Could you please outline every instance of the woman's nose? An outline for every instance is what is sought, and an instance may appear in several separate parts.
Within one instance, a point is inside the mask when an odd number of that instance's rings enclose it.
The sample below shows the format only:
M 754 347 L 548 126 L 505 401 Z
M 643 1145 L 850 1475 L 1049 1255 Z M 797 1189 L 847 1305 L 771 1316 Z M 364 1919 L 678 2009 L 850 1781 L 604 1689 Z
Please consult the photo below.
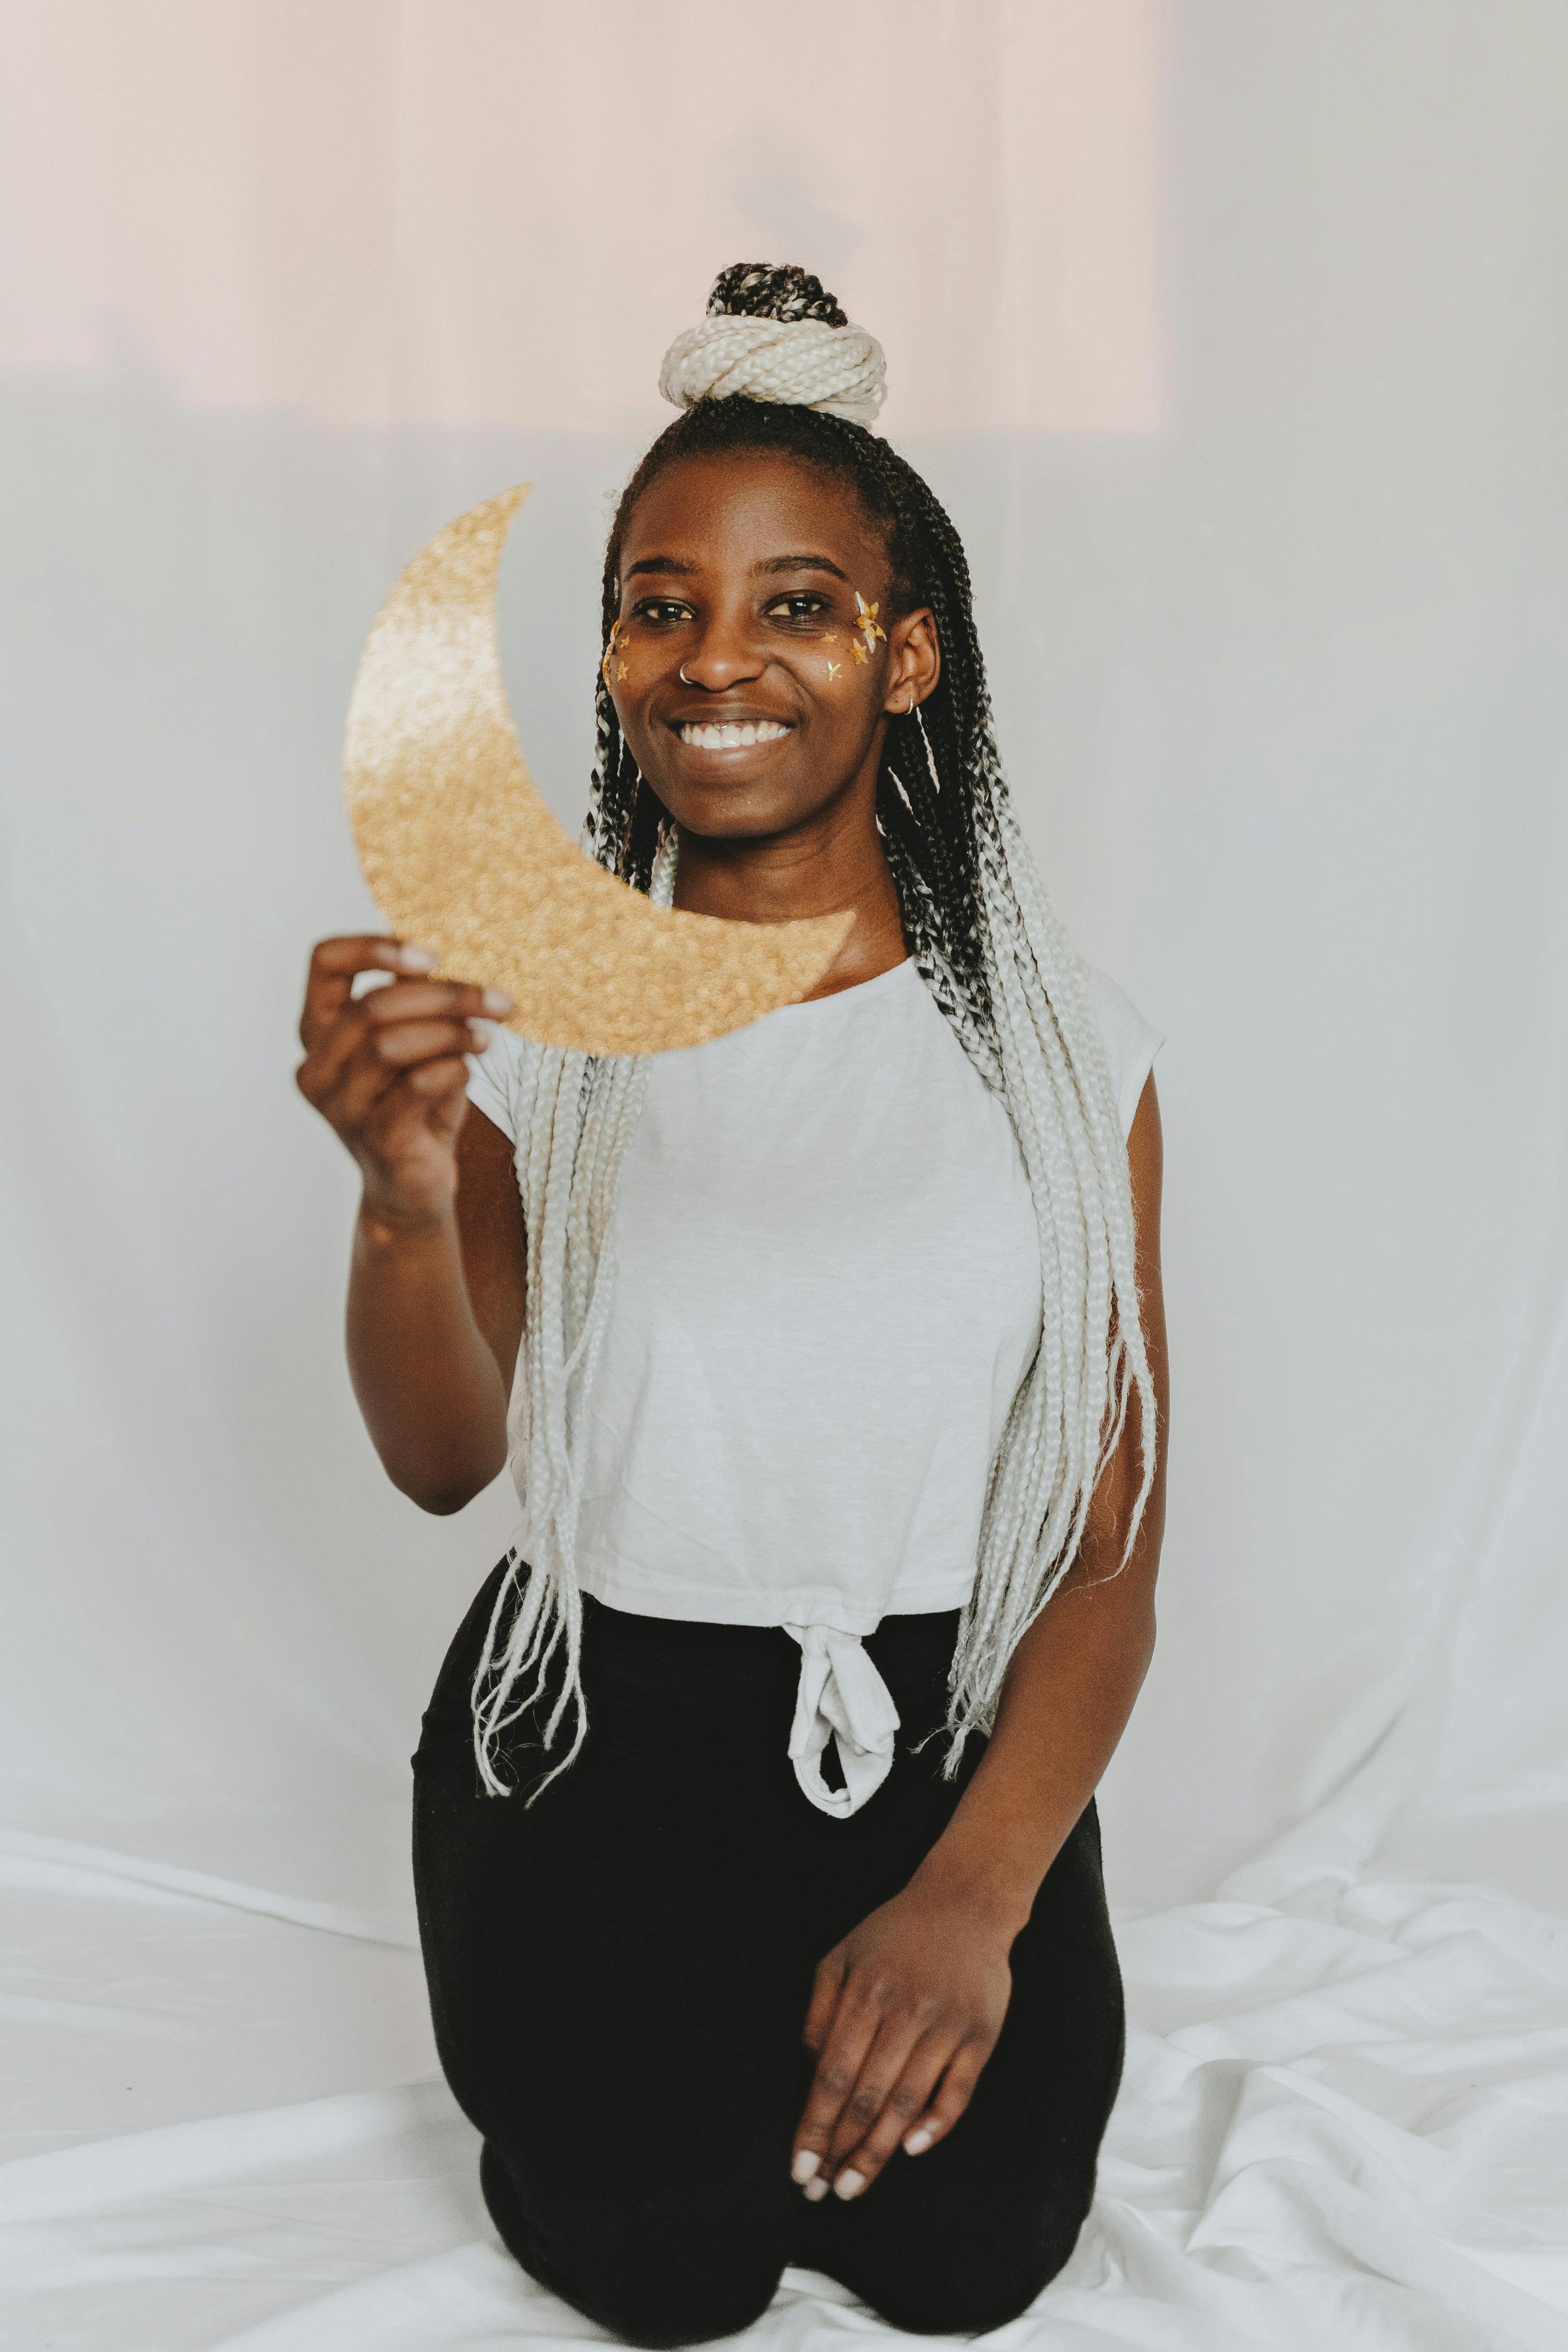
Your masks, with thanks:
M 679 668 L 684 682 L 715 693 L 758 677 L 766 661 L 742 620 L 713 618 L 702 629 L 695 648 L 685 655 Z

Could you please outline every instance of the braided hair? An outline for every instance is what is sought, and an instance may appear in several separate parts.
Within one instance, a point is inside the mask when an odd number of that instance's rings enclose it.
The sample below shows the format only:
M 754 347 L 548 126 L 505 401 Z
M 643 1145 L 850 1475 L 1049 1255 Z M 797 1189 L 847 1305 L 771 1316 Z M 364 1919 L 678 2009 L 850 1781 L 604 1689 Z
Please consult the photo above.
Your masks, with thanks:
M 1040 1250 L 1043 1325 L 1038 1350 L 1015 1397 L 991 1471 L 974 1586 L 961 1620 L 951 1678 L 945 1775 L 952 1776 L 971 1731 L 989 1731 L 1012 1653 L 1078 1556 L 1093 1491 L 1119 1444 L 1131 1392 L 1139 1396 L 1142 1477 L 1120 1564 L 1129 1559 L 1154 1475 L 1156 1406 L 1139 1311 L 1133 1212 L 1126 1150 L 1081 961 L 1066 937 L 1016 819 L 997 750 L 965 556 L 958 532 L 928 483 L 883 439 L 841 413 L 740 394 L 697 399 L 649 447 L 625 488 L 609 535 L 603 580 L 603 637 L 619 615 L 621 545 L 634 508 L 650 483 L 678 459 L 752 452 L 780 455 L 825 473 L 857 499 L 885 541 L 894 612 L 930 607 L 942 656 L 939 681 L 920 711 L 889 718 L 875 810 L 913 961 L 977 1072 L 1008 1108 L 1033 1198 Z M 587 1727 L 577 1666 L 580 1622 L 574 1543 L 582 1418 L 605 1321 L 613 1271 L 604 1250 L 619 1167 L 646 1084 L 647 1059 L 587 1055 L 529 1047 L 531 1119 L 517 1157 L 530 1248 L 522 1370 L 513 1407 L 514 1465 L 526 1511 L 473 1685 L 476 1752 L 486 1787 L 504 1791 L 495 1763 L 504 1729 L 544 1692 L 547 1664 L 563 1638 L 569 1667 L 544 1724 L 547 1748 L 574 1703 L 573 1760 Z M 674 828 L 636 765 L 602 671 L 597 681 L 595 756 L 584 843 L 601 866 L 667 904 L 673 891 Z M 837 304 L 807 272 L 741 264 L 715 282 L 709 315 L 848 325 Z

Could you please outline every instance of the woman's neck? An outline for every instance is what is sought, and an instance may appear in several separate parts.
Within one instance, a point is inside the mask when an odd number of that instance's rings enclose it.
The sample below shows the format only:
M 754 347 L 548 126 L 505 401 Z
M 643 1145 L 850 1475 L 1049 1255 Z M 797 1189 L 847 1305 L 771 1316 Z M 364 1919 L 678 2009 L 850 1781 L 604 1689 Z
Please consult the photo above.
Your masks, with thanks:
M 903 961 L 907 953 L 898 898 L 879 833 L 869 812 L 842 803 L 784 835 L 763 839 L 733 840 L 680 833 L 673 902 L 678 908 L 735 920 L 780 923 L 851 908 L 856 919 L 847 939 L 827 972 L 806 995 L 805 1002 L 858 984 Z

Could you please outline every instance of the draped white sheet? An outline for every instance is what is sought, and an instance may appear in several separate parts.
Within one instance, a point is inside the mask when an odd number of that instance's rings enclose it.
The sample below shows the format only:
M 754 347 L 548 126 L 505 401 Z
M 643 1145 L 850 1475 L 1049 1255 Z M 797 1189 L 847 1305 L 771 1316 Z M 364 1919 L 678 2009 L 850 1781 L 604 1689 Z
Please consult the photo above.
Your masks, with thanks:
M 1561 1696 L 1568 1610 L 1568 985 L 1563 253 L 1568 21 L 1556 1 L 866 0 L 836 10 L 372 0 L 6 0 L 0 163 L 5 851 L 6 1636 L 0 1657 L 5 2149 L 0 2178 L 0 2341 L 116 2352 L 486 2347 L 593 2333 L 520 2277 L 479 2204 L 472 2137 L 436 2076 L 406 1891 L 407 1755 L 446 1641 L 510 1528 L 501 1486 L 453 1522 L 426 1522 L 386 1488 L 353 1410 L 338 1337 L 352 1171 L 289 1084 L 306 945 L 368 919 L 336 793 L 336 747 L 359 642 L 394 570 L 441 520 L 517 478 L 539 481 L 503 596 L 512 688 L 535 771 L 566 816 L 581 809 L 605 502 L 658 423 L 658 356 L 729 259 L 804 259 L 888 345 L 887 427 L 929 472 L 966 534 L 1019 803 L 1079 940 L 1162 1026 L 1175 1414 L 1161 1653 L 1101 1801 L 1135 2031 L 1093 2216 L 1069 2269 L 1014 2332 L 1030 2347 L 1557 2347 L 1568 2312 L 1568 1767 Z M 756 2336 L 795 2347 L 883 2331 L 826 2282 L 793 2276 Z

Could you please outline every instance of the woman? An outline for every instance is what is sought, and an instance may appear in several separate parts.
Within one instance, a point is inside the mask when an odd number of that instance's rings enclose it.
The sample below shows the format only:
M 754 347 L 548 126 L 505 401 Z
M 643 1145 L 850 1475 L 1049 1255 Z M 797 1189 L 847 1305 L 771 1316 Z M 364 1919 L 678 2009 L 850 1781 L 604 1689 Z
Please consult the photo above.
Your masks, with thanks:
M 423 1944 L 442 2065 L 483 2141 L 480 2179 L 498 2231 L 528 2272 L 614 2333 L 651 2347 L 730 2335 L 766 2308 L 786 2263 L 828 2273 L 902 2329 L 973 2333 L 1023 2311 L 1068 2258 L 1087 2210 L 1124 2042 L 1093 1795 L 1148 1667 L 1163 1512 L 1166 1380 L 1158 1256 L 1161 1133 L 1150 1065 L 1160 1038 L 1065 942 L 1007 806 L 958 536 L 924 482 L 868 428 L 880 396 L 880 351 L 804 272 L 739 267 L 719 278 L 705 322 L 671 347 L 663 386 L 684 410 L 638 466 L 610 533 L 591 843 L 605 866 L 679 907 L 756 922 L 853 908 L 847 944 L 811 996 L 725 1037 L 653 1059 L 594 1061 L 487 1032 L 494 993 L 426 978 L 432 958 L 386 939 L 325 940 L 311 963 L 300 1080 L 363 1168 L 347 1326 L 355 1392 L 389 1475 L 428 1510 L 458 1510 L 510 1460 L 525 1510 L 518 1542 L 479 1591 L 438 1677 L 416 1758 L 415 1860 Z M 351 997 L 364 970 L 392 984 Z

